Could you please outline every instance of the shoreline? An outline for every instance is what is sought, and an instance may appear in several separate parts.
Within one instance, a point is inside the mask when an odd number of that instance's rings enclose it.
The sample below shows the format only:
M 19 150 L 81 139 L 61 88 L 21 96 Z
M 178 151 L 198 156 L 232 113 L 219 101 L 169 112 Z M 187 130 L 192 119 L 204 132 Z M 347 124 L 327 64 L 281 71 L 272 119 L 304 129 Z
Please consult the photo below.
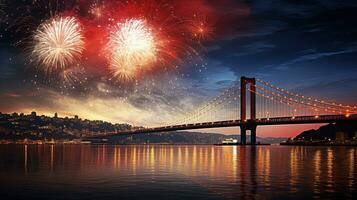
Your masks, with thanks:
M 349 144 L 334 144 L 328 143 L 330 144 L 319 143 L 315 144 L 307 143 L 281 143 L 278 145 L 285 146 L 353 146 L 357 147 L 357 143 L 355 144 L 347 143 Z
M 238 143 L 239 144 L 214 144 L 212 145 L 219 146 L 270 146 L 274 144 L 263 143 L 259 144 L 248 144 L 250 143 L 246 144 L 242 144 Z
M 125 144 L 105 143 L 0 143 L 0 146 L 11 145 L 98 145 L 119 146 L 139 146 L 137 145 L 144 146 L 195 146 L 299 146 L 314 147 L 312 146 L 319 147 L 357 147 L 357 144 L 285 144 L 281 143 L 273 144 L 258 144 L 254 145 L 250 144 L 243 144 L 245 145 L 239 144 L 230 144 L 226 145 L 216 144 L 160 144 L 156 143 L 150 144 Z

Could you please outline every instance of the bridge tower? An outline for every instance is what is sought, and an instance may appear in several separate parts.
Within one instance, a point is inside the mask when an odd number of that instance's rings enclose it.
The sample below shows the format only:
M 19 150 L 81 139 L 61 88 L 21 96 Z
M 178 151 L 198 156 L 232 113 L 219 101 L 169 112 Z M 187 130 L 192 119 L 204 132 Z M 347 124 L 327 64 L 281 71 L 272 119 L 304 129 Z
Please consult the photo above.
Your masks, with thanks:
M 257 126 L 252 123 L 250 123 L 251 120 L 255 120 L 256 118 L 256 82 L 255 78 L 249 78 L 242 76 L 241 79 L 241 108 L 240 107 L 241 115 L 241 120 L 248 122 L 245 124 L 240 126 L 241 132 L 241 144 L 246 144 L 246 131 L 249 130 L 251 131 L 251 144 L 255 144 L 256 142 L 256 127 Z M 247 119 L 247 94 L 246 90 L 248 84 L 250 88 L 249 97 L 250 95 L 250 119 Z

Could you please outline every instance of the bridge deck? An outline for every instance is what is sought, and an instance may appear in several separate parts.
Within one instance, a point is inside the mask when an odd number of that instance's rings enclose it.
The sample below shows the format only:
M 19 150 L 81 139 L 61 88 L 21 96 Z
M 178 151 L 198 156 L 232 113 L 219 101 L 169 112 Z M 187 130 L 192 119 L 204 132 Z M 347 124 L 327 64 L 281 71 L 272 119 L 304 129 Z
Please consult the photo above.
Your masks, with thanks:
M 186 130 L 213 128 L 229 127 L 240 126 L 246 126 L 251 125 L 255 126 L 270 125 L 298 124 L 304 124 L 327 123 L 331 123 L 343 121 L 357 121 L 357 114 L 352 115 L 333 115 L 311 116 L 284 117 L 266 118 L 259 119 L 242 121 L 240 120 L 230 120 L 224 121 L 208 122 L 188 124 L 184 124 L 178 125 L 149 128 L 133 129 L 134 130 L 120 131 L 111 133 L 107 133 L 102 136 L 97 136 L 100 137 L 106 136 L 105 137 L 118 135 L 131 134 L 147 133 Z

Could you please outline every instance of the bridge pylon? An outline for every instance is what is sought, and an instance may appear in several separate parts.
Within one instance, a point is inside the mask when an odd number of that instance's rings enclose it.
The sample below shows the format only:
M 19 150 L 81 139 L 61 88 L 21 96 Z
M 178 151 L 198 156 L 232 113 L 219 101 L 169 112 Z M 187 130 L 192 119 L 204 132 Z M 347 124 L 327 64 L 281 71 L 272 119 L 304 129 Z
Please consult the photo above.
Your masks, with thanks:
M 246 122 L 247 122 L 246 125 L 242 125 L 240 126 L 241 138 L 241 144 L 246 144 L 246 131 L 249 130 L 251 131 L 251 144 L 256 144 L 256 125 L 250 125 L 249 121 L 255 120 L 256 118 L 256 82 L 255 78 L 250 78 L 242 76 L 241 79 L 241 105 L 240 111 L 241 113 L 241 121 Z M 250 89 L 249 95 L 250 101 L 250 119 L 247 119 L 247 94 L 246 89 L 247 91 L 247 85 L 249 85 Z

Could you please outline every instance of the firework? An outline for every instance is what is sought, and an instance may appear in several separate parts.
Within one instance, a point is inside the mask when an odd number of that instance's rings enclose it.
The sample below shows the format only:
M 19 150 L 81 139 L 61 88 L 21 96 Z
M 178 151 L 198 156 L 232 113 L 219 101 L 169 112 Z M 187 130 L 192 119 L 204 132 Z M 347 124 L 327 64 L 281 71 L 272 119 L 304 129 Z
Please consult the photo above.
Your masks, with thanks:
M 151 29 L 149 28 L 144 20 L 136 19 L 130 19 L 122 23 L 117 24 L 114 30 L 110 35 L 109 41 L 107 47 L 110 52 L 109 59 L 110 57 L 110 67 L 115 77 L 126 79 L 132 79 L 135 75 L 138 70 L 148 67 L 156 61 L 157 56 L 155 40 L 154 36 Z
M 43 23 L 35 32 L 33 37 L 34 41 L 34 46 L 32 52 L 32 58 L 40 64 L 42 68 L 45 72 L 50 73 L 67 68 L 76 63 L 79 59 L 81 55 L 84 48 L 84 43 L 80 26 L 76 19 L 73 17 L 56 17 L 47 22 Z
M 194 37 L 199 39 L 201 40 L 207 38 L 211 32 L 211 31 L 204 22 L 199 22 L 195 27 L 194 25 L 193 33 Z
M 91 5 L 88 11 L 88 13 L 92 15 L 94 17 L 98 19 L 102 18 L 105 13 L 103 12 L 105 12 L 105 8 L 103 3 L 100 3 L 96 1 L 92 4 Z
M 74 66 L 76 67 L 71 67 L 63 70 L 59 75 L 60 75 L 59 77 L 62 82 L 65 83 L 71 84 L 80 83 L 82 82 L 82 78 L 84 74 L 84 69 L 78 66 Z
M 212 32 L 211 26 L 209 24 L 205 18 L 204 20 L 204 17 L 196 15 L 195 14 L 193 18 L 189 23 L 189 29 L 192 34 L 193 38 L 197 39 L 198 40 L 203 40 L 207 39 L 211 36 Z

